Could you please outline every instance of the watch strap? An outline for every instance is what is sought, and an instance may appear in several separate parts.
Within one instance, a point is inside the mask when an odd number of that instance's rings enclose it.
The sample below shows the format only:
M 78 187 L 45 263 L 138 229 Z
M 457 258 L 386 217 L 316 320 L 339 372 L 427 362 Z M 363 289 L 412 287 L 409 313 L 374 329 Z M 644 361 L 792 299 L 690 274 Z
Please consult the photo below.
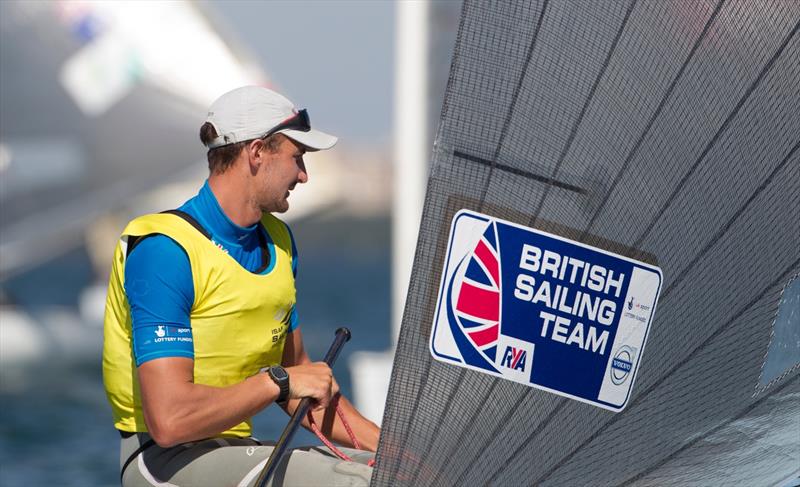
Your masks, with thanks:
M 283 367 L 276 365 L 277 366 L 266 367 L 260 370 L 265 371 L 279 388 L 280 392 L 276 402 L 281 403 L 285 402 L 288 398 L 290 390 L 288 374 Z M 282 371 L 282 377 L 278 377 L 274 369 L 278 369 Z

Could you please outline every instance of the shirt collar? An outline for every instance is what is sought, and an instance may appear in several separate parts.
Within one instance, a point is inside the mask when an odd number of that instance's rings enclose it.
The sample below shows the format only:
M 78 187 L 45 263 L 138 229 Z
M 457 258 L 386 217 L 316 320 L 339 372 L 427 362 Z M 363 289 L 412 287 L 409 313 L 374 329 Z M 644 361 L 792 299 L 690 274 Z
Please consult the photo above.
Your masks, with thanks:
M 240 226 L 231 221 L 224 212 L 209 185 L 208 180 L 206 180 L 199 193 L 198 202 L 202 209 L 202 213 L 206 216 L 206 222 L 209 227 L 207 230 L 216 237 L 233 243 L 242 244 L 248 237 L 252 237 L 256 235 L 257 223 L 247 227 Z

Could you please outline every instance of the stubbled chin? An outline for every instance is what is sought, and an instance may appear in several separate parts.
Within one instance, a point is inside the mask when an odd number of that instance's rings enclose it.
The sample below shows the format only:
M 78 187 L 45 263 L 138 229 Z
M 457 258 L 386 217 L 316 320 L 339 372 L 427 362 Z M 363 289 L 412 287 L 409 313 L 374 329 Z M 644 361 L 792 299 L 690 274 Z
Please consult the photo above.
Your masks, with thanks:
M 280 201 L 276 202 L 271 205 L 267 206 L 262 206 L 261 208 L 262 212 L 267 213 L 285 213 L 289 208 L 289 201 L 285 199 Z
M 289 204 L 288 200 L 285 199 L 279 203 L 277 208 L 275 212 L 278 213 L 284 213 L 288 210 L 290 205 Z

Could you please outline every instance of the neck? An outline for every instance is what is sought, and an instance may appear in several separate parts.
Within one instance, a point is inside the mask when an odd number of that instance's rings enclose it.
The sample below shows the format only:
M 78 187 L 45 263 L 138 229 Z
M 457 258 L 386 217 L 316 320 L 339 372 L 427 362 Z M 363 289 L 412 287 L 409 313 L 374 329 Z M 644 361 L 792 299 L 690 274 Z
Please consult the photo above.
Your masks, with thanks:
M 247 186 L 245 181 L 237 181 L 237 176 L 232 167 L 223 174 L 211 174 L 208 179 L 209 185 L 220 206 L 227 217 L 234 223 L 242 227 L 248 227 L 258 222 L 262 216 L 261 210 L 254 203 L 247 189 L 243 190 Z

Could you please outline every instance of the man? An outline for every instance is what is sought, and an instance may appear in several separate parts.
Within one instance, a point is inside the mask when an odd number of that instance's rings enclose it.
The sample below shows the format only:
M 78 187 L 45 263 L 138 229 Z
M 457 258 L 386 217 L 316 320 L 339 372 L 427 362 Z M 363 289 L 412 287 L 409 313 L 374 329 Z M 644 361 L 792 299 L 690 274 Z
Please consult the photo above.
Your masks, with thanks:
M 329 438 L 347 447 L 355 447 L 335 409 L 339 406 L 364 451 L 346 450 L 354 462 L 341 461 L 324 448 L 293 450 L 273 480 L 273 485 L 367 485 L 372 469 L 366 465 L 377 447 L 379 428 L 359 414 L 345 398 L 340 398 L 330 368 L 322 362 L 311 363 L 304 349 L 295 303 L 296 247 L 289 227 L 271 214 L 287 211 L 290 191 L 309 180 L 303 158 L 305 152 L 332 148 L 338 138 L 311 128 L 306 110 L 297 111 L 289 100 L 267 88 L 248 86 L 226 93 L 213 103 L 199 136 L 208 149 L 210 176 L 198 194 L 177 210 L 140 217 L 127 224 L 115 253 L 108 294 L 104 330 L 104 382 L 117 429 L 121 432 L 121 480 L 124 485 L 253 485 L 272 450 L 251 437 L 251 416 L 275 402 L 292 414 L 302 397 L 312 398 L 315 421 Z

